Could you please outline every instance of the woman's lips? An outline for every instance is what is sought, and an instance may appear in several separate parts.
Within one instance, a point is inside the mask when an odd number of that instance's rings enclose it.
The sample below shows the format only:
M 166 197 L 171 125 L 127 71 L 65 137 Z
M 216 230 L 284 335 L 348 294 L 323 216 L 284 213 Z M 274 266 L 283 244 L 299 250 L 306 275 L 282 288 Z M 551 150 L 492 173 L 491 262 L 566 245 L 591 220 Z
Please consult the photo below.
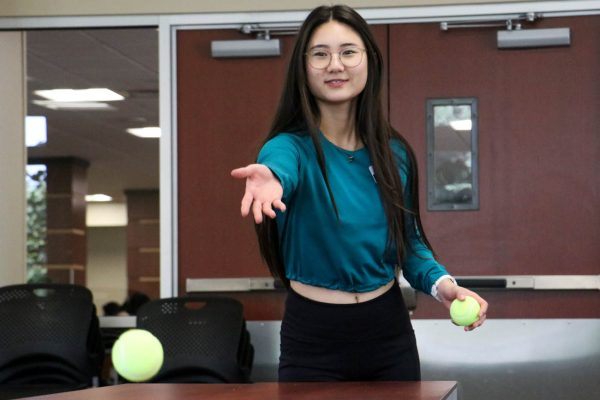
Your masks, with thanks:
M 347 81 L 348 80 L 338 79 L 331 79 L 333 80 L 329 80 L 325 81 L 325 84 L 329 87 L 334 88 L 338 88 L 343 86 Z

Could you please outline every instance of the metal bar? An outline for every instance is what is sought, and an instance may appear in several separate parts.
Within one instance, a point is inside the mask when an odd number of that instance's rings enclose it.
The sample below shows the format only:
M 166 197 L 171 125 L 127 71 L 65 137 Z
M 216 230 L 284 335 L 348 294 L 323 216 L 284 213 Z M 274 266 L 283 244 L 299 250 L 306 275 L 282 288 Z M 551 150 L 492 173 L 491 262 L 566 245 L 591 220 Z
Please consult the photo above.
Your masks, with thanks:
M 501 27 L 505 27 L 507 26 L 506 22 L 497 22 L 493 21 L 488 23 L 482 22 L 475 22 L 471 23 L 465 22 L 461 23 L 445 22 L 440 22 L 440 30 L 446 31 L 450 29 L 461 28 L 482 28 Z
M 542 290 L 600 290 L 600 275 L 498 275 L 494 276 L 459 276 L 455 277 L 459 284 L 465 282 L 465 287 L 485 287 L 485 283 L 494 282 L 498 282 L 498 280 L 505 280 L 506 284 L 505 289 L 519 289 Z M 480 285 L 468 285 L 475 281 Z
M 186 279 L 186 290 L 188 293 L 193 292 L 238 292 L 262 290 L 276 290 L 275 280 L 271 277 L 263 277 L 249 278 L 219 278 L 197 279 Z
M 535 290 L 600 290 L 600 275 L 486 275 L 484 276 L 455 276 L 457 282 L 462 286 L 473 288 L 506 289 Z M 240 292 L 264 290 L 268 291 L 280 289 L 281 285 L 271 277 L 248 277 L 244 278 L 228 278 L 186 279 L 186 292 Z

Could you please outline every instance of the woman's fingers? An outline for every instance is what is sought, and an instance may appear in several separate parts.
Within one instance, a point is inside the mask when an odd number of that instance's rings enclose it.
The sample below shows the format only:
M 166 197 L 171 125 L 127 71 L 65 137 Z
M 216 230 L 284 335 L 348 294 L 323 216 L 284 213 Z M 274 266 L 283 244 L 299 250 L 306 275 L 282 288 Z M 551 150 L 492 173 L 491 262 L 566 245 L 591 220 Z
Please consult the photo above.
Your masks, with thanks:
M 287 211 L 286 210 L 286 207 L 284 203 L 279 199 L 277 199 L 273 201 L 273 207 L 277 208 L 278 209 L 283 212 Z
M 488 305 L 487 301 L 486 301 L 482 298 L 479 296 L 477 296 L 477 299 L 480 304 L 480 315 L 484 315 L 487 313 Z
M 273 206 L 285 212 L 285 204 L 279 200 L 276 201 L 272 204 L 268 202 L 261 202 L 255 199 L 250 193 L 246 193 L 242 200 L 241 213 L 243 217 L 248 216 L 251 207 L 255 222 L 258 224 L 262 223 L 263 219 L 263 214 L 272 219 L 276 218 L 276 213 Z
M 484 315 L 480 317 L 477 321 L 472 324 L 472 325 L 465 327 L 465 331 L 470 331 L 475 329 L 479 327 L 483 324 L 486 319 L 486 315 L 484 313 Z
M 249 213 L 253 200 L 253 196 L 250 192 L 246 191 L 242 199 L 241 204 L 241 213 L 242 217 L 246 217 Z
M 276 213 L 275 212 L 272 208 L 271 204 L 267 202 L 264 202 L 262 206 L 262 210 L 263 214 L 271 218 L 275 218 L 276 217 Z
M 479 319 L 472 324 L 469 328 L 472 330 L 482 325 L 486 319 L 487 313 L 488 305 L 487 301 L 486 301 L 477 294 L 473 292 L 473 296 L 480 305 L 479 318 Z
M 252 205 L 252 209 L 254 217 L 255 223 L 258 224 L 262 223 L 263 217 L 263 215 L 261 203 L 255 200 Z
M 240 167 L 242 168 L 237 168 L 231 171 L 231 176 L 235 178 L 244 178 L 248 177 L 249 173 L 248 175 L 247 167 Z

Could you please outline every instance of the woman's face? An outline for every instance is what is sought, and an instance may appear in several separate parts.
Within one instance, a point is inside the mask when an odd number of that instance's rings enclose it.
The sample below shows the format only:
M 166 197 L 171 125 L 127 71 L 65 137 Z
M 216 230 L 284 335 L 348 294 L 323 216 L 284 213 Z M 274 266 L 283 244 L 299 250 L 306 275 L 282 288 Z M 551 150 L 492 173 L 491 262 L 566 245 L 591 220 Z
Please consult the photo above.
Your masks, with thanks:
M 319 26 L 313 33 L 306 51 L 306 69 L 309 89 L 319 103 L 339 104 L 351 101 L 362 92 L 366 84 L 368 72 L 368 63 L 364 44 L 360 36 L 352 28 L 345 24 L 332 20 Z M 331 60 L 328 64 L 329 54 Z

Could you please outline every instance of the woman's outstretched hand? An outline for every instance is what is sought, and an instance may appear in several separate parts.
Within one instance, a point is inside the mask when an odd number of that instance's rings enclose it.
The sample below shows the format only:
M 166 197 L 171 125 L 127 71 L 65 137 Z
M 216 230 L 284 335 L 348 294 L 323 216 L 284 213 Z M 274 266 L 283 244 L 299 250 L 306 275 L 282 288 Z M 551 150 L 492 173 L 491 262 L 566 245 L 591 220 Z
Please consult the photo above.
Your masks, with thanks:
M 286 207 L 282 201 L 283 189 L 279 181 L 267 166 L 260 164 L 251 164 L 245 167 L 235 169 L 231 171 L 231 176 L 240 179 L 246 179 L 246 184 L 245 193 L 241 202 L 241 214 L 244 218 L 248 215 L 251 208 L 256 223 L 259 224 L 263 222 L 263 214 L 271 218 L 275 218 L 276 214 L 274 208 L 285 211 Z

